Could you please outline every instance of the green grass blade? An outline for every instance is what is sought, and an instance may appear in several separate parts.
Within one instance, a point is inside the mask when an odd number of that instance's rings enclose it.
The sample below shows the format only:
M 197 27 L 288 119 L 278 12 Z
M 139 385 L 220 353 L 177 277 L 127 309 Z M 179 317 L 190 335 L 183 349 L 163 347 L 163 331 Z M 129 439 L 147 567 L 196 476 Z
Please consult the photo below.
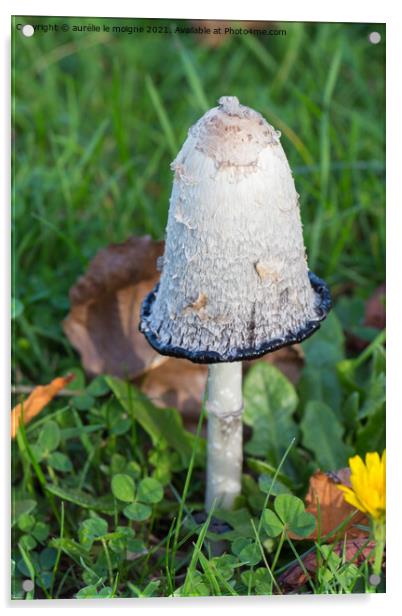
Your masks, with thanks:
M 176 157 L 178 150 L 178 146 L 170 120 L 159 93 L 150 75 L 148 74 L 145 79 L 145 84 L 153 106 L 160 123 L 172 157 Z

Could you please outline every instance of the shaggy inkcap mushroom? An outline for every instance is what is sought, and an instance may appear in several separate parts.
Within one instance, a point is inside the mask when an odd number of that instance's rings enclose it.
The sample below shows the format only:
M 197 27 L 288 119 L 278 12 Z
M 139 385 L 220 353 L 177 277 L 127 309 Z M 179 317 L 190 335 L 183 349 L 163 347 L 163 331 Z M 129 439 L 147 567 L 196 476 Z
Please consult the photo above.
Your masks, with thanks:
M 241 491 L 242 451 L 242 359 L 254 358 L 285 345 L 301 341 L 315 331 L 330 308 L 330 296 L 325 283 L 308 271 L 303 240 L 298 199 L 288 162 L 279 141 L 279 135 L 258 112 L 239 104 L 237 97 L 221 97 L 219 107 L 210 110 L 190 129 L 188 137 L 172 166 L 175 173 L 168 220 L 166 244 L 160 283 L 143 302 L 140 328 L 152 346 L 162 354 L 188 358 L 193 362 L 209 363 L 206 407 L 208 414 L 206 508 L 210 512 L 214 506 L 231 508 Z
M 324 282 L 308 270 L 303 239 L 298 197 L 289 165 L 279 139 L 280 135 L 258 112 L 240 104 L 236 97 L 221 97 L 218 106 L 208 111 L 189 131 L 188 137 L 172 165 L 175 174 L 168 218 L 166 244 L 160 283 L 144 301 L 140 328 L 152 346 L 161 354 L 183 357 L 199 363 L 229 362 L 257 357 L 286 345 L 302 341 L 316 330 L 329 311 L 331 304 L 329 292 Z

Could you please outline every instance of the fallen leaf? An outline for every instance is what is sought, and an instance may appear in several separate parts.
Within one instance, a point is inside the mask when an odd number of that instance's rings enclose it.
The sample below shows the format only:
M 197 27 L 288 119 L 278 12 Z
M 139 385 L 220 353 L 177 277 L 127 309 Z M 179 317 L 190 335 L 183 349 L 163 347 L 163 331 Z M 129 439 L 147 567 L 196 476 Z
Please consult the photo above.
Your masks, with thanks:
M 208 369 L 206 365 L 196 364 L 184 359 L 169 358 L 167 362 L 161 366 L 156 368 L 145 375 L 141 384 L 141 389 L 152 401 L 156 406 L 165 407 L 173 407 L 179 409 L 184 415 L 187 423 L 197 424 L 207 379 Z
M 375 291 L 366 303 L 365 312 L 365 318 L 364 325 L 367 326 L 376 328 L 380 330 L 384 329 L 386 324 L 386 312 L 385 308 L 386 286 L 383 282 Z
M 113 244 L 99 252 L 90 263 L 87 271 L 70 290 L 71 311 L 63 323 L 64 330 L 71 343 L 80 353 L 83 366 L 90 375 L 109 374 L 123 378 L 134 378 L 167 360 L 152 349 L 144 337 L 138 330 L 140 307 L 143 299 L 152 289 L 158 280 L 157 260 L 163 253 L 164 243 L 155 241 L 148 236 L 130 238 L 122 244 Z
M 339 556 L 345 555 L 345 561 L 352 561 L 357 566 L 361 565 L 368 557 L 371 563 L 374 559 L 373 550 L 375 546 L 374 541 L 370 541 L 366 538 L 360 538 L 352 539 L 345 542 L 341 541 L 334 546 L 334 552 Z M 298 590 L 307 583 L 309 578 L 303 570 L 301 566 L 297 563 L 280 575 L 277 581 L 283 591 L 287 593 Z M 305 569 L 310 576 L 314 578 L 317 568 L 317 564 L 316 551 L 314 550 L 306 555 L 302 560 Z
M 25 401 L 17 405 L 12 409 L 11 416 L 11 437 L 15 438 L 23 416 L 24 424 L 28 424 L 35 416 L 39 414 L 44 407 L 69 383 L 74 379 L 74 374 L 70 374 L 64 377 L 56 377 L 50 384 L 42 386 L 42 385 L 35 387 L 34 389 Z
M 369 332 L 371 336 L 375 335 L 375 330 L 382 331 L 386 325 L 386 309 L 385 305 L 386 295 L 386 283 L 381 283 L 366 301 L 364 305 L 364 314 L 361 319 L 361 323 L 356 323 L 357 327 L 352 331 L 346 331 L 348 351 L 353 352 L 360 352 L 368 346 L 371 339 L 366 337 Z M 364 335 L 365 330 L 366 334 Z
M 345 501 L 342 491 L 337 487 L 340 483 L 350 486 L 350 469 L 346 468 L 334 473 L 325 473 L 321 471 L 317 471 L 311 476 L 308 491 L 305 499 L 306 511 L 311 513 L 316 517 L 317 523 L 316 530 L 306 539 L 317 539 L 318 535 L 318 517 L 320 517 L 320 533 L 321 537 L 331 532 L 349 516 L 355 509 Z M 363 536 L 367 537 L 367 532 L 362 529 L 356 527 L 356 525 L 368 525 L 368 521 L 366 516 L 362 512 L 358 512 L 341 532 L 329 538 L 327 542 L 333 542 L 346 534 L 348 539 L 358 538 Z M 301 539 L 296 535 L 289 533 L 292 538 L 297 539 Z

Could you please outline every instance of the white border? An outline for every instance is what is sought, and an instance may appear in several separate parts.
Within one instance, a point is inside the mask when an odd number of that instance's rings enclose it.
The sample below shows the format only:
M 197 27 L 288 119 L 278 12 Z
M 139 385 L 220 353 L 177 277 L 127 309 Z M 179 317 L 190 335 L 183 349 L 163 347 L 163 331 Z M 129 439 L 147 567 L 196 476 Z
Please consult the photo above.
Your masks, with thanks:
M 80 16 L 115 17 L 139 17 L 219 19 L 235 19 L 239 20 L 266 19 L 281 21 L 306 21 L 371 22 L 378 23 L 386 21 L 396 10 L 392 3 L 387 1 L 380 3 L 372 2 L 370 7 L 366 1 L 364 6 L 352 3 L 348 0 L 339 0 L 335 3 L 329 3 L 325 4 L 317 1 L 308 0 L 301 3 L 296 0 L 271 3 L 267 6 L 257 0 L 240 3 L 225 1 L 204 0 L 200 3 L 190 3 L 186 1 L 172 0 L 168 2 L 156 1 L 152 3 L 131 3 L 127 1 L 116 0 L 112 4 L 75 0 L 71 0 L 62 6 L 49 1 L 37 0 L 33 3 L 26 0 L 22 1 L 9 2 L 13 14 L 28 15 Z
M 282 616 L 296 612 L 314 614 L 343 612 L 348 614 L 363 609 L 366 616 L 398 605 L 402 525 L 400 501 L 401 470 L 400 441 L 402 411 L 398 386 L 402 352 L 400 280 L 402 259 L 399 248 L 402 242 L 401 190 L 399 184 L 402 170 L 401 149 L 401 131 L 402 89 L 400 76 L 402 27 L 401 12 L 393 1 L 353 3 L 348 0 L 338 0 L 334 3 L 289 1 L 268 4 L 257 0 L 237 4 L 203 0 L 200 4 L 174 1 L 138 4 L 115 0 L 110 5 L 80 0 L 70 0 L 65 5 L 43 0 L 37 1 L 4 2 L 0 5 L 3 60 L 2 83 L 1 162 L 3 195 L 1 248 L 2 252 L 2 321 L 3 327 L 1 341 L 3 417 L 2 469 L 9 469 L 9 447 L 7 415 L 9 404 L 9 350 L 5 340 L 9 341 L 9 227 L 9 208 L 10 200 L 9 181 L 10 105 L 9 101 L 10 15 L 48 15 L 146 17 L 169 17 L 227 19 L 268 19 L 286 21 L 387 22 L 387 243 L 388 391 L 387 450 L 388 499 L 387 594 L 371 596 L 293 596 L 264 598 L 180 599 L 91 601 L 9 602 L 9 513 L 7 504 L 9 496 L 9 472 L 2 471 L 2 518 L 0 583 L 2 604 L 7 609 L 73 609 L 77 612 L 108 609 L 146 610 L 147 613 L 187 609 L 196 612 L 212 609 L 230 609 L 233 616 L 251 608 L 254 614 L 266 614 L 269 609 L 280 610 Z

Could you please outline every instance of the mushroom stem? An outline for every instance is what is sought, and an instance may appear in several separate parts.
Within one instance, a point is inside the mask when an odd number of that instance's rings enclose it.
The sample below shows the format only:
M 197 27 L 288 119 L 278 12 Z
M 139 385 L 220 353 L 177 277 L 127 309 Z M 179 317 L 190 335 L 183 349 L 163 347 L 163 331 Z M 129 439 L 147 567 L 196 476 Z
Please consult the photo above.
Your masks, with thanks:
M 242 416 L 243 410 L 242 387 L 242 362 L 237 362 L 208 365 L 208 390 L 206 406 L 208 414 L 207 465 L 206 511 L 210 511 L 215 501 L 215 507 L 226 509 L 231 508 L 236 497 L 240 494 L 241 488 L 242 454 Z

